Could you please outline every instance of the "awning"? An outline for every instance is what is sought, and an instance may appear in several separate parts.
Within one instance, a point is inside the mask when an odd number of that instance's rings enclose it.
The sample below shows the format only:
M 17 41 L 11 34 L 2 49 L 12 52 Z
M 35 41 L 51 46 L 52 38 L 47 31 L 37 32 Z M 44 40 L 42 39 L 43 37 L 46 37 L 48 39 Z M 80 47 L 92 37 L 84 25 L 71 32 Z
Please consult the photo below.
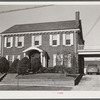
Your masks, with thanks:
M 32 50 L 36 50 L 40 52 L 43 52 L 43 50 L 34 46 L 32 46 L 23 51 L 25 53 L 26 53 Z

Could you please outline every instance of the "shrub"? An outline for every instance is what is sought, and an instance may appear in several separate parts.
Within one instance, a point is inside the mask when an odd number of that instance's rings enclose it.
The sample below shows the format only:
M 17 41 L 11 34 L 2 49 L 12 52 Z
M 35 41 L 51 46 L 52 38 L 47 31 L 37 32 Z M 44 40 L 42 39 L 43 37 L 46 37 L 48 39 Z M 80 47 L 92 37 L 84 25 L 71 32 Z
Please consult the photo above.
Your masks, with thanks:
M 35 57 L 31 59 L 31 70 L 34 74 L 35 73 L 40 70 L 41 66 L 42 68 L 41 64 L 40 59 L 36 57 Z
M 19 59 L 15 59 L 11 65 L 11 67 L 10 67 L 8 72 L 11 73 L 17 73 L 18 67 L 17 69 L 18 65 Z
M 0 62 L 0 72 L 3 73 L 7 73 L 9 69 L 9 62 L 5 57 L 1 57 Z
M 25 57 L 19 61 L 18 66 L 18 74 L 22 74 L 23 75 L 29 72 L 27 71 L 29 70 L 31 65 L 30 60 L 26 57 Z
M 55 73 L 64 73 L 65 71 L 65 67 L 61 65 L 58 65 L 54 67 Z
M 48 67 L 45 71 L 45 73 L 55 73 L 55 71 L 54 67 Z

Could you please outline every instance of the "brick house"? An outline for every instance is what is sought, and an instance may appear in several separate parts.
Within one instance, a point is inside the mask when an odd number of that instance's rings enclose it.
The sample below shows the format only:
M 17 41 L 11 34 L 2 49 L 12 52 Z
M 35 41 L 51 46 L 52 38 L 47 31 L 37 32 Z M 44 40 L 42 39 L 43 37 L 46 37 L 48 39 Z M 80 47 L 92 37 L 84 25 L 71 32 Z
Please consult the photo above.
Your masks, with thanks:
M 62 59 L 63 56 L 62 51 L 67 50 L 71 52 L 74 52 L 78 60 L 78 56 L 77 52 L 78 48 L 78 45 L 84 45 L 84 42 L 82 33 L 81 22 L 79 14 L 79 12 L 76 12 L 75 15 L 75 20 L 64 21 L 54 22 L 36 23 L 31 24 L 27 24 L 15 25 L 1 33 L 0 35 L 2 40 L 1 45 L 1 55 L 5 57 L 10 61 L 14 61 L 15 58 L 21 59 L 26 56 L 26 57 L 30 58 L 35 56 L 39 57 L 44 68 L 45 67 L 52 67 L 56 65 L 56 56 L 59 51 L 59 53 Z

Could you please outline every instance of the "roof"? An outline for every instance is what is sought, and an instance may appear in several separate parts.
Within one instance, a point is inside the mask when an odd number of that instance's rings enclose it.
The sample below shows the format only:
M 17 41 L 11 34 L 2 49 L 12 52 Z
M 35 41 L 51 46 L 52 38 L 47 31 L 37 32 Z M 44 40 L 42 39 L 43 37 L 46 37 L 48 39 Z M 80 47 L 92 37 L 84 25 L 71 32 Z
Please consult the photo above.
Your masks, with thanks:
M 15 25 L 1 33 L 1 34 L 10 33 L 27 32 L 31 32 L 42 31 L 57 30 L 71 29 L 75 29 L 79 28 L 79 26 L 76 21 L 77 20 L 72 20 L 70 21 L 65 21 L 51 22 L 40 23 L 26 24 Z

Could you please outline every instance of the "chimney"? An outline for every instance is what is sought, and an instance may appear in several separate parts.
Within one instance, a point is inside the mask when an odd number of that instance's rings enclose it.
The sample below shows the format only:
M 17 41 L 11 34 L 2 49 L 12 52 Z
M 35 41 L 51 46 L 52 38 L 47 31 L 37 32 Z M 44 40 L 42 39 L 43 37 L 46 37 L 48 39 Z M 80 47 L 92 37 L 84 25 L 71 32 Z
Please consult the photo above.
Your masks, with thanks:
M 78 10 L 75 14 L 76 20 L 77 21 L 79 22 L 80 18 L 80 12 Z

